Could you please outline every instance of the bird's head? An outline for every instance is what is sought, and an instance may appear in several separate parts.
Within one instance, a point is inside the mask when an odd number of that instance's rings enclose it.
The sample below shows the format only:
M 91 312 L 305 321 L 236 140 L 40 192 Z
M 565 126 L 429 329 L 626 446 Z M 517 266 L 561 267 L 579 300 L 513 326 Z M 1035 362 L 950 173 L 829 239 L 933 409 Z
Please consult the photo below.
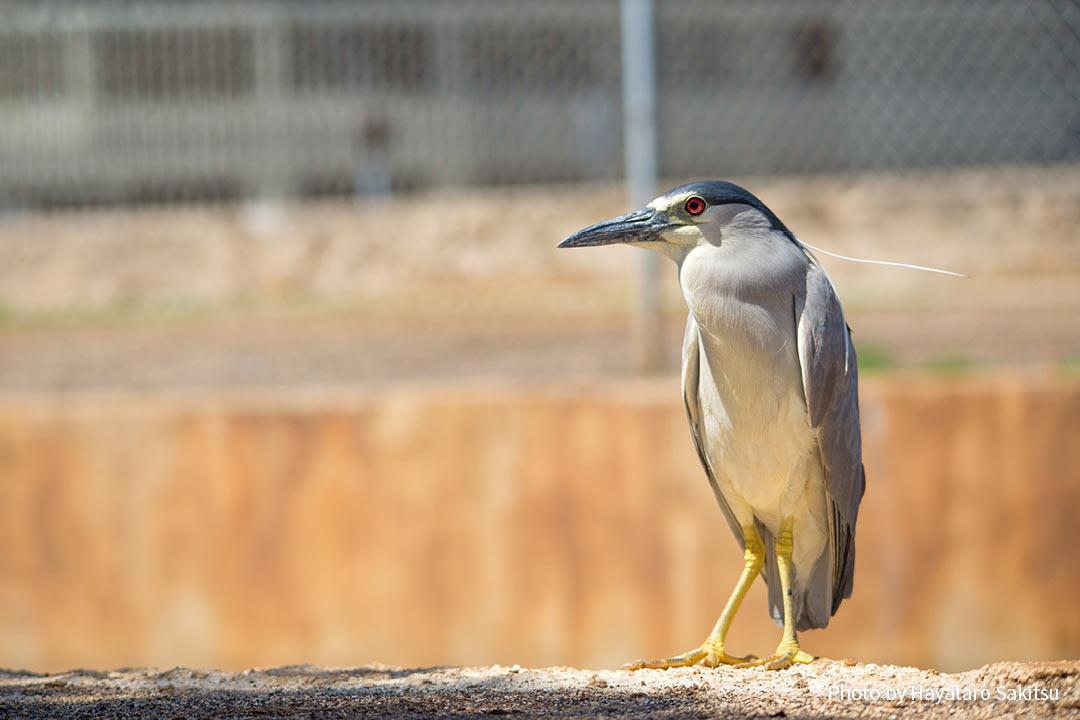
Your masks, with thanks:
M 692 248 L 704 242 L 719 246 L 726 232 L 736 225 L 747 228 L 773 229 L 791 236 L 786 227 L 759 199 L 743 188 L 730 182 L 712 180 L 695 182 L 675 188 L 658 197 L 642 209 L 585 228 L 561 241 L 557 247 L 575 247 L 605 245 L 617 243 L 634 244 L 661 252 L 677 260 Z

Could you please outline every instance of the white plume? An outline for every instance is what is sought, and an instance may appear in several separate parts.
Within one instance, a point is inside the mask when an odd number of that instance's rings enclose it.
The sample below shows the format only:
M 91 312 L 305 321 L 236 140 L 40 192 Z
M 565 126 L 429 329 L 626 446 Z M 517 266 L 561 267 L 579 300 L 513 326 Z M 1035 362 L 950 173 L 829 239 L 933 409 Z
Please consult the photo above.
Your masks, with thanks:
M 856 262 L 892 266 L 925 271 L 963 278 L 967 278 L 968 276 L 956 272 L 935 268 L 891 261 L 864 259 L 846 256 L 835 253 L 816 247 L 795 237 L 797 243 L 805 248 L 830 256 L 841 259 Z

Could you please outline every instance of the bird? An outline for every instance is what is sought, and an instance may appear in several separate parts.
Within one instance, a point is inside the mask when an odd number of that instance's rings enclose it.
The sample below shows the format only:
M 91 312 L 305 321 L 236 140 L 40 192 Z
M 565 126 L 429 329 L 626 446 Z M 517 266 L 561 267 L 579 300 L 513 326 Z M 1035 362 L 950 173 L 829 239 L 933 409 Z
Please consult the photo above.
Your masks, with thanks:
M 560 249 L 623 243 L 659 252 L 675 262 L 682 293 L 689 310 L 682 351 L 683 400 L 693 443 L 722 513 L 744 553 L 744 568 L 715 626 L 700 647 L 677 656 L 629 663 L 624 669 L 661 669 L 691 665 L 753 667 L 778 670 L 816 659 L 800 647 L 797 631 L 825 627 L 853 588 L 856 521 L 866 482 L 861 450 L 856 354 L 837 292 L 815 256 L 760 199 L 742 187 L 727 181 L 706 180 L 675 187 L 639 210 L 582 229 L 557 244 Z M 764 657 L 728 655 L 725 638 L 745 595 L 760 573 L 767 585 L 769 614 L 783 631 L 775 653 Z

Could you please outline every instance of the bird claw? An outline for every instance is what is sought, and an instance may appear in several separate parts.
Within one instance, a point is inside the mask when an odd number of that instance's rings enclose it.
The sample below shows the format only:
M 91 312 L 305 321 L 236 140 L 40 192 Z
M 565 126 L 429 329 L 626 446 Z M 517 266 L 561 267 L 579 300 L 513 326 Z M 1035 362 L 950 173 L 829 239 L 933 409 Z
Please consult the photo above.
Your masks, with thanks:
M 775 671 L 787 668 L 797 663 L 805 664 L 813 662 L 816 658 L 802 650 L 797 646 L 785 648 L 781 646 L 773 656 L 757 659 L 736 665 L 737 668 L 746 668 L 763 666 L 765 670 Z
M 752 654 L 741 658 L 729 655 L 721 649 L 704 645 L 699 648 L 680 655 L 658 660 L 648 660 L 642 659 L 623 665 L 621 669 L 629 671 L 644 669 L 665 669 L 697 665 L 713 668 L 722 665 L 740 666 L 756 659 Z

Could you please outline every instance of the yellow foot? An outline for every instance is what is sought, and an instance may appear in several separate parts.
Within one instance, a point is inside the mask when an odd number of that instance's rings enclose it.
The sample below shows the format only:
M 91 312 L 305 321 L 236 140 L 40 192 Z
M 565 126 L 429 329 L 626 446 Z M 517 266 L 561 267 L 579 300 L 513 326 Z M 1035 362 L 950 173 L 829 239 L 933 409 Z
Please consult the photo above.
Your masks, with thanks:
M 763 666 L 767 670 L 779 670 L 787 668 L 796 663 L 809 663 L 815 660 L 815 657 L 801 650 L 797 644 L 787 645 L 781 644 L 773 656 L 765 658 L 755 659 L 749 662 L 741 663 L 735 667 L 743 668 Z
M 623 665 L 622 670 L 657 669 L 665 669 L 695 665 L 699 664 L 708 667 L 716 667 L 720 665 L 740 665 L 745 664 L 756 659 L 755 656 L 735 657 L 727 654 L 722 647 L 712 645 L 708 641 L 699 648 L 680 655 L 658 660 L 639 660 Z

